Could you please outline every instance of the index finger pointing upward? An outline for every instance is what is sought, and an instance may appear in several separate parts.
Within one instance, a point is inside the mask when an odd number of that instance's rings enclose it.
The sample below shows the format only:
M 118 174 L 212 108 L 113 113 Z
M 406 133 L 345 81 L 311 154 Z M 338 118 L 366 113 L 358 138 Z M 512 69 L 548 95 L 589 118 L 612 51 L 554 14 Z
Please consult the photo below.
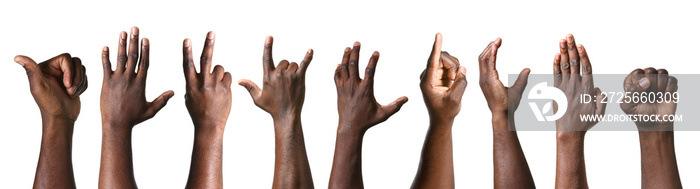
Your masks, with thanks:
M 263 63 L 264 73 L 267 74 L 267 72 L 273 70 L 274 68 L 274 64 L 272 56 L 273 37 L 271 36 L 267 36 L 265 42 L 264 46 L 263 59 Z
M 195 78 L 196 72 L 194 65 L 192 53 L 192 49 L 191 40 L 186 38 L 183 42 L 183 68 L 186 80 L 187 79 L 188 80 L 192 78 Z
M 435 39 L 431 53 L 428 61 L 427 68 L 426 76 L 429 80 L 433 80 L 435 78 L 435 74 L 437 74 L 437 70 L 439 69 L 439 65 L 441 54 L 442 39 L 442 35 L 438 32 L 435 37 Z

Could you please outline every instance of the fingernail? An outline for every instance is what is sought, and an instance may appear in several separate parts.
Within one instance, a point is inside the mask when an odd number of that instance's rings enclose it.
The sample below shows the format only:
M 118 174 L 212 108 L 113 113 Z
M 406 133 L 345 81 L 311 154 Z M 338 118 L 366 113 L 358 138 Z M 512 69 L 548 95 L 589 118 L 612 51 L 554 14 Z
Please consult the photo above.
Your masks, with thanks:
M 460 67 L 460 73 L 463 73 L 461 74 L 466 75 L 466 68 L 462 67 L 461 69 Z
M 639 80 L 639 84 L 640 86 L 645 88 L 650 86 L 650 82 L 648 78 L 644 77 L 646 78 L 643 78 Z
M 103 51 L 106 52 L 108 51 L 108 47 L 104 46 L 106 47 L 103 47 Z
M 134 27 L 132 28 L 131 29 L 131 34 L 134 36 L 138 35 L 139 31 L 138 33 L 138 28 Z
M 121 32 L 120 34 L 120 38 L 124 40 L 126 39 L 126 33 L 125 32 Z
M 149 40 L 145 38 L 143 39 L 142 40 L 142 45 L 144 46 L 148 46 L 149 44 Z
M 578 53 L 582 53 L 583 51 L 583 46 L 581 45 L 577 45 L 577 47 Z
M 214 38 L 215 34 L 213 31 L 212 31 L 208 33 L 207 38 L 208 39 L 210 40 Z
M 343 51 L 346 53 L 350 51 L 350 48 L 349 47 L 345 47 L 347 48 Z
M 313 51 L 314 50 L 311 49 L 307 50 L 307 54 L 311 54 Z
M 378 51 L 374 51 L 372 55 L 373 56 L 379 56 L 379 52 Z
M 566 42 L 565 41 L 567 40 L 562 39 L 560 42 L 560 48 L 562 48 L 562 49 L 567 47 L 565 46 Z
M 353 44 L 353 48 L 354 47 L 360 46 L 360 42 L 358 41 L 357 41 Z
M 189 48 L 190 46 L 190 40 L 186 39 L 185 42 L 185 48 Z
M 569 34 L 566 36 L 567 42 L 568 43 L 570 44 L 573 43 L 573 35 Z

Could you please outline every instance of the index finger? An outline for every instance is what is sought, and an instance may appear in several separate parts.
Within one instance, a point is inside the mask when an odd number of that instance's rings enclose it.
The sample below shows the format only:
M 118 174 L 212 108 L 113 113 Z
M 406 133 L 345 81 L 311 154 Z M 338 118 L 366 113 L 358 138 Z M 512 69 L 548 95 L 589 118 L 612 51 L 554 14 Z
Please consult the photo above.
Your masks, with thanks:
M 435 75 L 437 74 L 437 70 L 439 69 L 439 64 L 441 56 L 442 36 L 440 33 L 436 33 L 435 40 L 433 46 L 427 65 L 426 72 L 426 78 L 427 76 L 428 80 L 432 80 L 435 79 Z
M 265 40 L 263 56 L 263 66 L 265 75 L 267 75 L 268 71 L 270 71 L 274 69 L 274 64 L 272 56 L 273 37 L 271 36 L 267 36 Z
M 194 65 L 192 53 L 192 49 L 191 40 L 186 38 L 183 42 L 183 68 L 186 80 L 188 81 L 191 79 L 196 77 L 196 71 Z

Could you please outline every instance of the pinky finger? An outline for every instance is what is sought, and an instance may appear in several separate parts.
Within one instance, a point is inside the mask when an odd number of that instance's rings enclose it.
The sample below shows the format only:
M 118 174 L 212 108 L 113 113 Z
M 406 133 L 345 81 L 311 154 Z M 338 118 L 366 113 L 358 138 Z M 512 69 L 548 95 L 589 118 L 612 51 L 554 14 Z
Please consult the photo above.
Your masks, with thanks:
M 678 82 L 677 78 L 673 77 L 674 76 L 669 76 L 668 79 L 667 83 L 666 92 L 668 92 L 672 93 L 677 92 L 678 88 Z

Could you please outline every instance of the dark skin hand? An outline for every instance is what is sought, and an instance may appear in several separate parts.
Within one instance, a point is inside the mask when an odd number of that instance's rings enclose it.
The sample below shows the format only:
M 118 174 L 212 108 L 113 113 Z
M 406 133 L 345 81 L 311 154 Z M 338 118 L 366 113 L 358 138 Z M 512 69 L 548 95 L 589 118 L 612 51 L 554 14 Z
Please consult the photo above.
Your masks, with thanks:
M 125 31 L 120 33 L 116 70 L 112 70 L 109 58 L 109 47 L 103 47 L 102 58 L 104 74 L 100 105 L 102 116 L 102 150 L 98 188 L 137 188 L 133 173 L 133 165 L 131 145 L 131 131 L 135 125 L 153 117 L 159 110 L 163 108 L 174 93 L 170 91 L 165 92 L 151 102 L 146 102 L 145 91 L 146 79 L 149 62 L 149 40 L 144 38 L 141 43 L 141 53 L 139 53 L 139 31 L 137 27 L 132 27 L 131 32 L 128 51 L 127 50 L 127 35 Z
M 441 50 L 442 40 L 442 36 L 438 33 L 436 36 L 432 51 L 427 62 L 426 68 L 420 78 L 421 79 L 420 86 L 426 106 L 428 110 L 430 118 L 430 123 L 423 147 L 419 167 L 415 177 L 411 188 L 455 188 L 452 146 L 452 127 L 454 120 L 461 108 L 461 100 L 467 85 L 466 76 L 466 68 L 460 66 L 458 59 Z
M 200 73 L 196 73 L 192 52 L 192 43 L 190 39 L 185 39 L 183 43 L 183 67 L 186 83 L 186 90 L 185 101 L 186 105 L 195 127 L 195 138 L 193 148 L 189 178 L 188 179 L 186 188 L 223 188 L 222 164 L 223 140 L 224 128 L 231 109 L 232 97 L 230 86 L 232 82 L 232 78 L 230 73 L 225 71 L 223 67 L 219 65 L 215 66 L 213 72 L 210 73 L 212 62 L 213 52 L 215 41 L 215 32 L 209 32 L 204 45 L 204 49 L 200 58 L 201 69 Z
M 329 184 L 329 188 L 363 188 L 361 158 L 361 151 L 362 139 L 366 131 L 373 126 L 387 120 L 391 115 L 395 114 L 408 99 L 407 97 L 401 97 L 387 105 L 380 105 L 376 100 L 374 96 L 374 76 L 377 63 L 379 57 L 379 53 L 375 51 L 371 57 L 365 71 L 364 79 L 360 79 L 358 64 L 359 60 L 360 42 L 355 42 L 352 49 L 348 47 L 345 50 L 341 64 L 337 66 L 334 77 L 338 95 L 338 104 L 339 120 L 333 164 Z
M 638 119 L 635 123 L 639 131 L 639 135 L 641 151 L 642 173 L 642 188 L 648 189 L 657 188 L 682 188 L 675 154 L 673 125 L 673 121 L 647 122 Z M 669 76 L 667 71 L 663 69 L 646 68 L 645 70 L 637 69 L 631 72 L 626 78 L 623 84 L 625 91 L 639 94 L 644 92 L 649 93 L 668 93 L 672 94 L 678 91 L 678 81 L 674 76 Z M 623 111 L 628 114 L 645 115 L 675 115 L 677 104 L 671 101 L 662 100 L 664 101 L 652 103 L 648 102 L 644 103 L 637 101 L 624 102 L 620 104 Z
M 530 71 L 528 68 L 523 69 L 512 87 L 505 87 L 499 79 L 498 72 L 496 68 L 496 61 L 498 49 L 503 41 L 499 38 L 494 41 L 490 42 L 479 57 L 480 79 L 480 85 L 489 107 L 492 113 L 493 139 L 494 182 L 494 188 L 535 188 L 535 184 L 515 130 L 514 113 L 518 108 L 523 92 L 526 87 L 528 78 Z
M 302 127 L 301 122 L 301 112 L 304 101 L 305 91 L 305 73 L 313 57 L 313 50 L 309 49 L 304 58 L 300 64 L 283 60 L 275 68 L 272 53 L 273 38 L 269 35 L 265 41 L 263 56 L 263 88 L 261 89 L 252 81 L 245 79 L 240 80 L 238 83 L 247 89 L 256 105 L 267 112 L 272 116 L 274 122 L 275 138 L 275 168 L 273 184 L 273 188 L 313 188 L 313 182 L 310 168 L 306 152 Z
M 557 133 L 557 156 L 556 177 L 555 188 L 588 188 L 586 176 L 584 156 L 584 138 L 586 131 L 593 127 L 598 122 L 582 122 L 579 115 L 604 115 L 605 111 L 606 103 L 599 99 L 598 100 L 592 99 L 597 103 L 579 103 L 581 94 L 587 94 L 592 96 L 601 97 L 601 90 L 594 86 L 593 82 L 591 62 L 588 57 L 586 49 L 581 45 L 576 45 L 573 35 L 569 34 L 565 38 L 559 41 L 560 52 L 555 55 L 553 67 L 554 77 L 554 86 L 563 91 L 568 100 L 568 107 L 564 116 L 556 121 Z M 554 112 L 558 111 L 557 104 L 554 102 Z
M 42 120 L 42 137 L 41 148 L 33 188 L 76 188 L 71 159 L 72 139 L 74 124 L 79 114 L 81 105 L 79 97 L 86 89 L 88 85 L 84 67 L 80 59 L 65 53 L 38 64 L 29 57 L 19 55 L 13 60 L 25 68 L 29 82 L 31 93 L 40 109 Z

